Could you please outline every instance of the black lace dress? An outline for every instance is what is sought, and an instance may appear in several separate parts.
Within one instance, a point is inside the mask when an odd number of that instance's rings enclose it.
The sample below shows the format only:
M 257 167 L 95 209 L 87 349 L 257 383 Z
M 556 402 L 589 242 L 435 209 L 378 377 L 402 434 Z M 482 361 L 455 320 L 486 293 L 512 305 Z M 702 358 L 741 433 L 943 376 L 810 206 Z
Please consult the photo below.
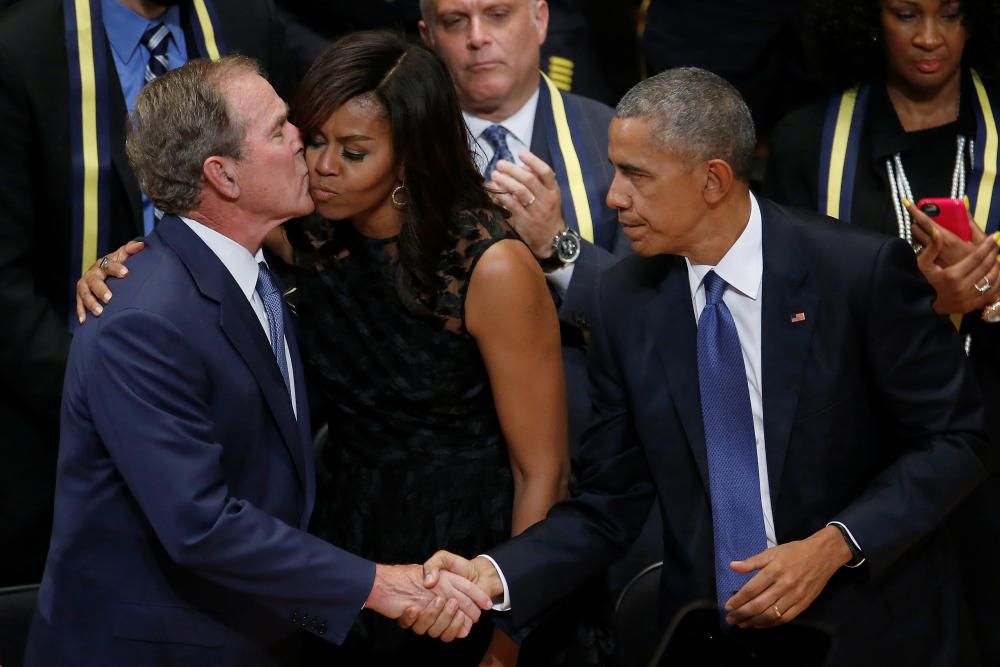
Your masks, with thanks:
M 513 485 L 506 448 L 500 429 L 486 370 L 476 343 L 464 329 L 464 304 L 469 278 L 479 258 L 495 241 L 517 237 L 510 227 L 491 213 L 484 211 L 457 216 L 452 249 L 441 256 L 439 292 L 426 302 L 430 314 L 417 317 L 406 310 L 397 292 L 397 239 L 371 239 L 360 236 L 348 223 L 310 222 L 289 230 L 296 250 L 298 333 L 317 420 L 329 423 L 329 443 L 317 452 L 318 490 L 311 531 L 339 547 L 382 563 L 420 563 L 441 547 L 464 555 L 477 554 L 510 537 Z M 469 638 L 447 645 L 402 631 L 393 622 L 365 610 L 343 648 L 311 647 L 338 664 L 477 664 L 493 631 L 489 623 L 478 623 Z

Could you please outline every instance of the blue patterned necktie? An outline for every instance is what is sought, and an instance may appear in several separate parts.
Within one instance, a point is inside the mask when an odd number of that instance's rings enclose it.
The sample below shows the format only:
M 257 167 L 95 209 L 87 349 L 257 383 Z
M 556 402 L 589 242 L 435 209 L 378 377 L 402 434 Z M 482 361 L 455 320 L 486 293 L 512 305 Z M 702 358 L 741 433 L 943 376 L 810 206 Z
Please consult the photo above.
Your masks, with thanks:
M 155 23 L 146 30 L 140 39 L 140 43 L 149 50 L 150 55 L 144 71 L 144 81 L 146 85 L 169 70 L 169 62 L 167 52 L 169 41 L 171 37 L 169 29 L 162 23 Z M 158 208 L 154 207 L 154 224 L 158 223 L 163 217 L 163 212 Z
M 286 389 L 290 388 L 289 374 L 285 354 L 285 346 L 282 297 L 281 292 L 278 288 L 274 277 L 269 270 L 265 262 L 259 262 L 258 278 L 255 289 L 261 300 L 267 315 L 270 334 L 271 346 L 281 373 L 285 381 Z
M 698 374 L 707 454 L 714 541 L 717 602 L 723 618 L 725 602 L 751 578 L 752 574 L 739 574 L 729 567 L 730 561 L 743 560 L 764 550 L 767 546 L 760 491 L 753 420 L 746 372 L 739 337 L 731 312 L 722 300 L 728 284 L 712 270 L 704 278 L 706 304 L 699 319 L 697 333 Z
M 502 159 L 513 162 L 514 158 L 507 144 L 506 138 L 509 131 L 502 126 L 494 124 L 488 127 L 483 131 L 482 136 L 493 149 L 494 153 L 484 173 L 484 180 L 489 181 L 497 165 L 498 161 Z

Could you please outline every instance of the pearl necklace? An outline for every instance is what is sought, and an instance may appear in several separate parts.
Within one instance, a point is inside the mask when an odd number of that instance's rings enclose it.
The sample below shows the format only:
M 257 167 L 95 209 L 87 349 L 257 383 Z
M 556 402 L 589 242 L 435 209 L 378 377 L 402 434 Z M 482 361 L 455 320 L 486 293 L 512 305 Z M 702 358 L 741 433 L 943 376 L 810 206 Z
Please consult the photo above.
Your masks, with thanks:
M 886 160 L 886 168 L 891 191 L 891 197 L 897 220 L 898 236 L 913 247 L 911 224 L 912 217 L 901 201 L 905 198 L 912 202 L 916 201 L 904 170 L 900 154 L 898 152 L 891 158 Z M 957 148 L 950 193 L 950 198 L 964 198 L 966 193 L 966 170 L 963 156 L 967 146 L 970 165 L 974 164 L 974 141 L 958 134 L 956 141 Z M 971 351 L 971 335 L 966 335 L 963 342 L 966 355 Z M 915 252 L 920 249 L 915 247 Z
M 900 153 L 896 153 L 892 158 L 886 160 L 886 168 L 891 191 L 891 197 L 897 220 L 897 229 L 899 237 L 908 243 L 913 244 L 911 231 L 912 219 L 908 211 L 903 205 L 903 198 L 915 202 L 908 178 L 905 173 Z M 956 139 L 957 150 L 951 185 L 950 198 L 964 198 L 966 187 L 966 169 L 963 155 L 967 146 L 970 165 L 973 161 L 974 149 L 972 140 L 967 140 L 963 135 L 958 135 Z

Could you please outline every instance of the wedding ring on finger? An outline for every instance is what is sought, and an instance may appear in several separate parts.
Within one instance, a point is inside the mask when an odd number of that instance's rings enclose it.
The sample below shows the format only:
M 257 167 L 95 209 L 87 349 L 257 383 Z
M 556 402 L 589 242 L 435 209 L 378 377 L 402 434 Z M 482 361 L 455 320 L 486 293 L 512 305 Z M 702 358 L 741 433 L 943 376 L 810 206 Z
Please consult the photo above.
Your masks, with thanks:
M 105 256 L 100 260 L 99 267 L 102 271 L 106 270 L 110 260 L 108 256 Z
M 775 603 L 772 608 L 776 616 L 779 621 L 782 617 L 782 613 L 779 609 L 777 605 Z
M 916 256 L 920 255 L 924 249 L 924 247 L 921 243 L 917 242 L 912 242 L 912 248 Z
M 532 193 L 530 200 L 523 204 L 523 208 L 527 208 L 534 204 L 536 200 L 536 196 Z
M 973 283 L 973 288 L 980 294 L 984 294 L 990 290 L 992 286 L 992 284 L 988 276 L 984 276 L 981 282 L 984 284 Z

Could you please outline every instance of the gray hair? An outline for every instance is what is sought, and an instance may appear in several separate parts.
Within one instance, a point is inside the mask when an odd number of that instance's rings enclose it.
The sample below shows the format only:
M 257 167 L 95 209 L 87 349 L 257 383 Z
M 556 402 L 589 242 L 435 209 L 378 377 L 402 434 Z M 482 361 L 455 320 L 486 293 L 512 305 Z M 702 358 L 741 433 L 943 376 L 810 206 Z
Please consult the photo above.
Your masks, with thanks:
M 713 159 L 722 159 L 730 165 L 737 179 L 748 183 L 751 174 L 756 140 L 753 121 L 749 110 L 736 88 L 719 76 L 703 69 L 692 67 L 682 67 L 664 71 L 637 84 L 622 98 L 615 110 L 617 118 L 648 118 L 654 123 L 656 137 L 664 148 L 691 166 Z
M 238 55 L 225 57 L 215 61 L 194 59 L 178 69 L 165 73 L 142 88 L 130 117 L 125 149 L 141 188 L 157 208 L 167 213 L 182 214 L 190 211 L 200 202 L 205 160 L 212 156 L 224 156 L 240 160 L 245 131 L 243 119 L 238 117 L 227 103 L 223 88 L 226 81 L 241 74 L 260 74 L 259 64 L 252 59 Z

